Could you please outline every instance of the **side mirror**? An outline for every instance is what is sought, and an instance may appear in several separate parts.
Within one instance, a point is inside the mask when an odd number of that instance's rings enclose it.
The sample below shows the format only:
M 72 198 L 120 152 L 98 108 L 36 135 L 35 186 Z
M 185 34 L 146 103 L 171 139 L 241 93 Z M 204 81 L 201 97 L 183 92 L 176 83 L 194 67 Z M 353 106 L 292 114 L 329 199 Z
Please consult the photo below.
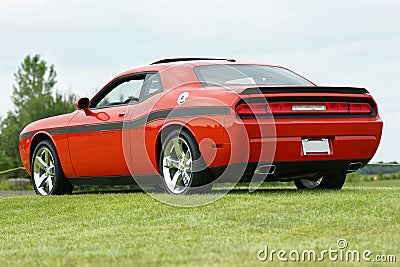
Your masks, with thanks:
M 90 102 L 89 98 L 85 97 L 84 98 L 80 98 L 75 104 L 75 106 L 79 109 L 85 110 L 89 108 L 90 104 Z

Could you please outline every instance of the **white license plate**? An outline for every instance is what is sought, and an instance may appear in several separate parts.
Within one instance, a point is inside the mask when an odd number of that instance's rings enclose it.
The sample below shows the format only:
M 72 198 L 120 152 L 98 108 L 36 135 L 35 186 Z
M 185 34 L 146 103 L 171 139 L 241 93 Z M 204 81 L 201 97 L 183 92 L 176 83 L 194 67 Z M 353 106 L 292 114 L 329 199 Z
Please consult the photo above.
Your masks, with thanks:
M 302 146 L 304 155 L 327 155 L 331 154 L 329 143 L 329 139 L 325 138 L 305 138 L 307 139 L 302 139 Z

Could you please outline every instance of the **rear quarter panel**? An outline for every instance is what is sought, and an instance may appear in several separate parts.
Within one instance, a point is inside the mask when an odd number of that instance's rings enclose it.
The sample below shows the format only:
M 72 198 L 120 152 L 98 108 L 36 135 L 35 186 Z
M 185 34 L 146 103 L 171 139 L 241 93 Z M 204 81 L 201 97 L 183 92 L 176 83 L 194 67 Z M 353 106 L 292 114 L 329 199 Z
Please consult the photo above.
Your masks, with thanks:
M 224 130 L 225 116 L 231 112 L 231 103 L 236 102 L 238 97 L 236 93 L 208 91 L 205 89 L 200 89 L 189 87 L 185 87 L 167 91 L 146 100 L 132 109 L 133 113 L 129 112 L 129 121 L 142 117 L 141 121 L 147 122 L 129 129 L 130 147 L 128 153 L 129 170 L 136 175 L 144 175 L 158 173 L 158 153 L 160 149 L 158 141 L 162 133 L 166 128 L 177 127 L 185 127 L 190 131 L 200 146 L 200 150 L 204 158 L 211 163 L 215 157 L 215 143 L 222 143 L 223 134 Z M 178 105 L 178 99 L 181 94 L 186 92 L 190 94 L 184 103 Z

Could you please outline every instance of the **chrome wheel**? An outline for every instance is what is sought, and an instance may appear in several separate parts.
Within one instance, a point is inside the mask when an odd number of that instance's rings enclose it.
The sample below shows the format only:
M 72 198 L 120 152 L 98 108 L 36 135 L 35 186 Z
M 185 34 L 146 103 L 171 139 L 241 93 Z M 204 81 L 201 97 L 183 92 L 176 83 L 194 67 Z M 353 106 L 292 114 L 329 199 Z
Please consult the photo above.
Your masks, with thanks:
M 54 187 L 55 181 L 55 162 L 52 154 L 50 150 L 46 147 L 42 145 L 37 151 L 34 156 L 33 165 L 33 179 L 36 188 L 39 194 L 43 195 L 47 195 L 51 194 Z
M 162 168 L 163 178 L 166 186 L 170 193 L 176 194 L 180 194 L 186 192 L 189 188 L 191 184 L 193 175 L 192 170 L 192 154 L 189 147 L 188 143 L 180 136 L 176 136 L 171 139 L 167 144 L 163 152 L 162 157 Z

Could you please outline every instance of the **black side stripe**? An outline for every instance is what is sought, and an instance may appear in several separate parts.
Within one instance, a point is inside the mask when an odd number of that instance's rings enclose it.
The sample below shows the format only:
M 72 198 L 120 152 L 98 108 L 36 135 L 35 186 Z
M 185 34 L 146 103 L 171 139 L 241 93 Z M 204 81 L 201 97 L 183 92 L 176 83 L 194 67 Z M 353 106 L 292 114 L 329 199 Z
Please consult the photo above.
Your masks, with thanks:
M 205 108 L 200 107 L 196 108 L 171 109 L 153 112 L 149 114 L 135 120 L 129 122 L 129 129 L 131 129 L 139 127 L 159 119 L 173 118 L 186 117 L 200 116 L 209 115 L 214 115 L 227 114 L 231 111 L 229 107 L 215 107 Z
M 27 138 L 31 138 L 35 133 L 36 132 L 27 132 L 29 133 L 21 134 L 20 135 L 20 140 Z
M 49 132 L 47 133 L 54 134 L 65 134 L 67 133 L 67 129 L 63 127 L 64 128 L 55 128 L 47 130 Z
M 68 133 L 79 133 L 84 132 L 103 131 L 109 131 L 118 130 L 122 129 L 123 122 L 116 122 L 112 123 L 103 123 L 88 125 L 80 126 L 76 126 L 68 128 Z
M 147 124 L 155 120 L 171 118 L 188 117 L 210 115 L 214 115 L 227 114 L 231 111 L 229 107 L 210 107 L 206 108 L 202 107 L 197 107 L 195 108 L 167 109 L 166 110 L 156 111 L 149 114 L 141 117 L 135 120 L 130 121 L 129 123 L 125 122 L 125 126 L 124 129 L 133 129 Z M 110 123 L 100 123 L 88 125 L 79 126 L 67 128 L 67 127 L 57 128 L 43 129 L 52 135 L 56 134 L 79 133 L 86 132 L 109 131 L 117 130 L 121 130 L 124 126 L 124 122 L 114 122 Z M 28 138 L 33 136 L 36 132 L 31 132 L 20 135 L 20 139 Z
M 66 134 L 67 132 L 67 128 L 65 127 L 57 127 L 59 128 L 55 128 L 43 129 L 43 131 L 46 131 L 52 135 L 59 134 Z M 30 132 L 20 135 L 20 140 L 27 138 L 30 138 L 36 134 L 36 132 L 34 131 L 32 132 Z

